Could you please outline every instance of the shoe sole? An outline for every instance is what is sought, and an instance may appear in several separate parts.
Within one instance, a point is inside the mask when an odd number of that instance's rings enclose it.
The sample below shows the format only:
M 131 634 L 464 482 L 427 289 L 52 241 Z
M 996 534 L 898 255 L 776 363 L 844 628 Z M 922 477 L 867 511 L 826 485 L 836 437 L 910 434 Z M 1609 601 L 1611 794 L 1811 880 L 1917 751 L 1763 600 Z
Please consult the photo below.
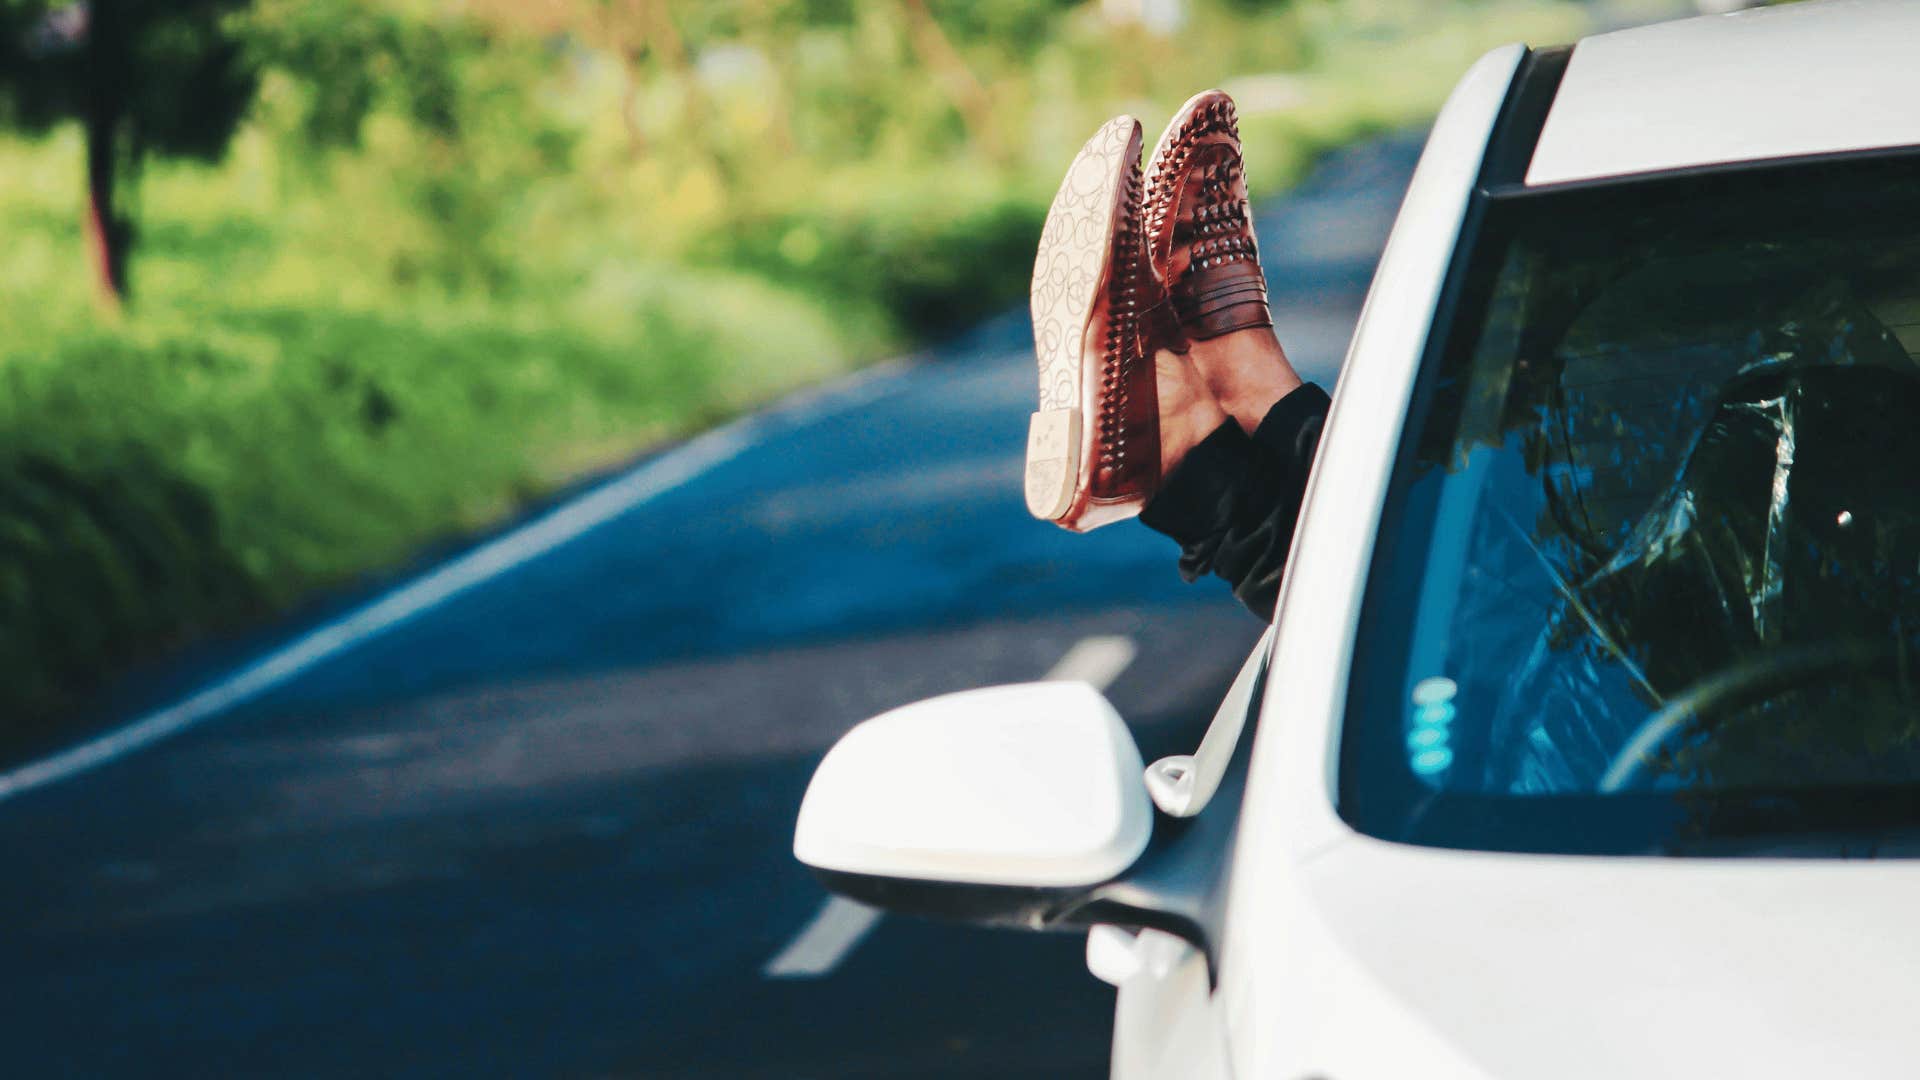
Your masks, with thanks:
M 1068 170 L 1047 215 L 1037 253 L 1030 295 L 1039 378 L 1039 409 L 1030 420 L 1024 493 L 1030 513 L 1044 520 L 1060 521 L 1070 513 L 1090 479 L 1082 473 L 1087 459 L 1084 380 L 1102 358 L 1086 356 L 1086 328 L 1112 276 L 1116 215 L 1138 215 L 1137 193 L 1129 189 L 1130 170 L 1138 170 L 1142 137 L 1138 122 L 1126 115 L 1105 123 L 1082 148 Z

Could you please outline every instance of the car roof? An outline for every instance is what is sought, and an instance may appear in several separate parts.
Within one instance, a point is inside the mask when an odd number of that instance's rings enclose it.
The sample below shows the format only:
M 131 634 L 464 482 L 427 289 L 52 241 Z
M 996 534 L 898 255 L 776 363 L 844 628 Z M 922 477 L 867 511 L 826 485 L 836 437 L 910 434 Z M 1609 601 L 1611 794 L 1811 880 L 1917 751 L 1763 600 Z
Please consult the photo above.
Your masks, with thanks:
M 1588 37 L 1575 46 L 1525 174 L 1529 186 L 1747 161 L 1920 144 L 1920 4 L 1909 0 L 1819 0 L 1813 2 L 1674 21 Z

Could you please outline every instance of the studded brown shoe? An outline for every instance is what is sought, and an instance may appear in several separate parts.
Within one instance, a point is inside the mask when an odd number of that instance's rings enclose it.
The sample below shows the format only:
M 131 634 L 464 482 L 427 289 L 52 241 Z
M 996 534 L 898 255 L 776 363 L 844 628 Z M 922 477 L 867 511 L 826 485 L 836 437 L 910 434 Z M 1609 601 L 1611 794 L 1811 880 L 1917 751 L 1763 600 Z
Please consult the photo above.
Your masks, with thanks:
M 1157 143 L 1147 172 L 1144 214 L 1149 259 L 1156 274 L 1169 290 L 1183 331 L 1192 340 L 1205 340 L 1250 327 L 1271 326 L 1264 275 L 1260 267 L 1244 173 L 1234 103 L 1224 91 L 1208 90 L 1194 96 L 1176 113 Z
M 1120 116 L 1101 127 L 1076 156 L 1052 204 L 1041 237 L 1030 293 L 1039 375 L 1039 407 L 1030 424 L 1025 481 L 1026 502 L 1032 514 L 1077 532 L 1136 515 L 1160 483 L 1160 434 L 1154 357 L 1158 349 L 1186 350 L 1165 291 L 1145 262 L 1141 214 L 1141 126 L 1131 116 Z

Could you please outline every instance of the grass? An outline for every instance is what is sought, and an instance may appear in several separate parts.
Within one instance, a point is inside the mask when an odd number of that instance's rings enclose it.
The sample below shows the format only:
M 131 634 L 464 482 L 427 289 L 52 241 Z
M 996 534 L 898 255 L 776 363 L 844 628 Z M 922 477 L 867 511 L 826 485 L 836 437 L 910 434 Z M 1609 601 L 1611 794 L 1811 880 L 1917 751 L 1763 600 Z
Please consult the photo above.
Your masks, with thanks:
M 1002 94 L 1003 129 L 1028 133 L 1008 154 L 930 153 L 906 137 L 882 139 L 864 153 L 790 157 L 738 172 L 754 180 L 723 189 L 704 166 L 667 169 L 658 156 L 630 160 L 589 86 L 539 120 L 492 82 L 463 119 L 464 142 L 376 114 L 355 147 L 321 154 L 289 151 L 300 94 L 269 77 L 254 117 L 220 166 L 151 162 L 142 182 L 134 306 L 106 314 L 93 298 L 80 230 L 77 132 L 1 140 L 0 310 L 0 655 L 0 752 L 55 737 L 76 702 L 126 667 L 273 615 L 310 595 L 403 560 L 426 545 L 491 525 L 577 476 L 918 340 L 948 333 L 1021 301 L 1040 223 L 1060 169 L 1086 132 L 1119 107 L 1156 124 L 1196 85 L 1282 57 L 1290 72 L 1240 83 L 1251 177 L 1262 194 L 1290 184 L 1323 148 L 1424 119 L 1471 58 L 1500 39 L 1567 40 L 1583 17 L 1571 6 L 1500 0 L 1471 5 L 1300 2 L 1246 32 L 1225 9 L 1199 6 L 1194 34 L 1221 48 L 1167 52 L 1136 81 L 1104 60 L 1114 46 L 1079 20 L 1022 75 L 1029 98 Z
M 282 609 L 309 594 L 403 559 L 425 542 L 490 525 L 574 477 L 838 371 L 890 343 L 877 314 L 836 320 L 822 304 L 740 272 L 603 261 L 562 292 L 523 286 L 504 296 L 460 296 L 422 287 L 387 296 L 359 288 L 365 270 L 300 237 L 301 217 L 249 213 L 243 169 L 221 175 L 211 201 L 205 175 L 151 176 L 135 309 L 123 317 L 102 316 L 92 299 L 71 193 L 32 182 L 79 152 L 72 137 L 0 144 L 0 172 L 25 179 L 0 206 L 0 234 L 12 238 L 0 288 L 11 331 L 0 347 L 0 671 L 6 672 L 4 741 L 34 740 L 101 675 Z

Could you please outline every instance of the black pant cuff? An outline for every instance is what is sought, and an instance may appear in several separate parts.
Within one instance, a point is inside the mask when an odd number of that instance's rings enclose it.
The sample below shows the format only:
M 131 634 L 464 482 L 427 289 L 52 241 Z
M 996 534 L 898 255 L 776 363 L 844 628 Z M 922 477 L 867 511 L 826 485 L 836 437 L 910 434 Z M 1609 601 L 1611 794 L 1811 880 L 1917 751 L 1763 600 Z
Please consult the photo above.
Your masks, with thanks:
M 1272 406 L 1254 432 L 1253 439 L 1271 452 L 1281 455 L 1286 461 L 1304 461 L 1310 458 L 1330 406 L 1330 396 L 1316 384 L 1307 382 L 1284 396 Z
M 1235 492 L 1242 487 L 1251 464 L 1254 444 L 1235 421 L 1228 420 L 1193 448 L 1175 469 L 1164 477 L 1158 491 L 1141 510 L 1140 521 L 1184 545 L 1198 544 L 1228 526 Z

